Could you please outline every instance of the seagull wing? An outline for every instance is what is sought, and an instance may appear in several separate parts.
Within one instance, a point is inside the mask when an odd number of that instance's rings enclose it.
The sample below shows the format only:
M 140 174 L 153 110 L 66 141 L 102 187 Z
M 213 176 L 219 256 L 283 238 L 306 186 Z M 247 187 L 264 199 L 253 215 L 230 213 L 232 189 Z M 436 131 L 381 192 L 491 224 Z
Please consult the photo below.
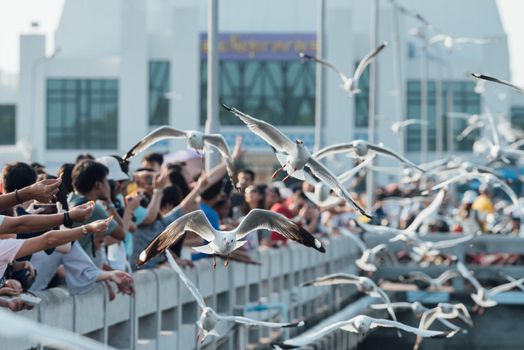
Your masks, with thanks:
M 454 39 L 457 44 L 468 44 L 468 43 L 480 45 L 489 43 L 492 41 L 488 39 L 474 38 L 463 37 L 459 37 Z
M 337 274 L 332 274 L 317 278 L 310 281 L 304 283 L 300 285 L 301 287 L 310 286 L 324 286 L 342 284 L 351 284 L 356 285 L 361 283 L 361 280 L 359 276 L 349 274 L 339 273 L 335 273 Z
M 351 169 L 343 173 L 337 177 L 339 183 L 343 184 L 344 183 L 356 175 L 360 170 L 368 165 L 376 156 L 377 155 L 373 154 L 371 156 L 367 158 L 359 164 Z
M 231 316 L 217 315 L 217 319 L 244 324 L 250 326 L 260 326 L 272 328 L 289 328 L 294 327 L 301 326 L 305 323 L 303 321 L 294 323 L 279 323 L 262 321 L 239 316 Z
M 480 124 L 472 124 L 474 125 L 469 125 L 457 136 L 457 140 L 460 141 L 461 141 L 465 138 L 472 132 L 477 129 L 481 128 L 484 125 Z
M 420 280 L 429 283 L 433 280 L 430 276 L 420 271 L 412 271 L 408 273 L 409 278 L 408 276 L 407 281 Z
M 258 229 L 265 229 L 278 232 L 285 237 L 308 247 L 310 247 L 324 253 L 325 249 L 317 238 L 300 226 L 284 216 L 278 213 L 262 209 L 253 209 L 246 215 L 240 224 L 235 230 L 237 240 L 241 239 L 248 235 L 251 232 Z
M 425 171 L 416 165 L 407 159 L 401 156 L 394 152 L 389 149 L 368 143 L 368 148 L 373 151 L 389 157 L 394 158 L 407 165 L 414 168 L 423 173 Z
M 192 231 L 194 232 L 209 242 L 214 240 L 215 232 L 204 213 L 201 209 L 182 216 L 174 221 L 169 225 L 150 242 L 144 251 L 140 255 L 137 262 L 137 266 L 143 265 L 151 259 L 158 255 L 175 243 L 183 236 L 186 230 Z
M 280 343 L 273 344 L 278 346 L 282 349 L 291 349 L 301 347 L 311 343 L 337 330 L 342 328 L 343 326 L 350 327 L 352 320 L 342 321 L 336 322 L 321 329 L 315 332 L 306 334 L 305 336 L 299 336 L 293 339 L 284 341 Z M 355 328 L 353 331 L 351 332 L 356 332 Z M 348 328 L 343 330 L 349 330 Z
M 337 228 L 341 233 L 342 235 L 351 239 L 357 246 L 363 253 L 367 248 L 365 244 L 358 236 L 358 235 L 351 232 L 345 228 L 343 227 L 339 227 Z
M 366 68 L 383 49 L 387 46 L 387 45 L 386 41 L 376 48 L 361 60 L 354 73 L 353 77 L 353 81 L 358 81 L 358 80 L 363 73 Z
M 462 172 L 461 174 L 453 177 L 432 187 L 431 189 L 432 191 L 443 188 L 451 184 L 452 183 L 460 181 L 468 181 L 482 176 L 478 172 L 474 172 L 468 173 Z
M 488 292 L 489 296 L 493 296 L 500 293 L 505 292 L 520 286 L 524 283 L 524 278 L 522 278 L 508 283 L 502 284 L 493 288 L 491 288 Z
M 375 292 L 378 293 L 378 294 L 385 304 L 390 305 L 391 303 L 391 301 L 383 289 L 375 285 L 374 288 Z M 387 310 L 393 320 L 397 320 L 394 310 L 392 307 L 388 307 Z
M 445 189 L 441 189 L 428 207 L 424 208 L 415 218 L 411 224 L 405 229 L 405 232 L 411 233 L 415 232 L 418 227 L 440 207 L 442 203 L 447 191 Z
M 371 219 L 371 215 L 369 214 L 355 202 L 351 196 L 345 188 L 341 185 L 333 174 L 322 164 L 312 157 L 311 156 L 306 165 L 311 169 L 312 173 L 327 185 L 340 197 L 349 203 L 363 215 Z
M 205 142 L 218 149 L 226 163 L 227 171 L 233 186 L 238 189 L 238 180 L 236 170 L 231 155 L 229 148 L 223 136 L 219 134 L 208 134 L 203 137 Z
M 472 73 L 472 74 L 475 78 L 482 79 L 493 82 L 505 85 L 510 87 L 514 89 L 520 94 L 524 94 L 524 89 L 521 88 L 507 81 L 482 74 Z
M 439 276 L 435 279 L 437 280 L 439 284 L 443 284 L 447 281 L 457 277 L 460 275 L 457 271 L 453 270 L 448 270 L 444 272 Z
M 370 328 L 382 327 L 391 328 L 397 328 L 407 332 L 413 333 L 420 336 L 427 338 L 437 338 L 450 337 L 457 332 L 447 332 L 437 331 L 423 330 L 409 326 L 399 322 L 385 319 L 373 319 Z
M 340 143 L 329 146 L 326 147 L 312 154 L 312 158 L 319 160 L 324 158 L 328 156 L 340 153 L 346 153 L 352 151 L 354 148 L 354 144 L 355 143 L 352 142 L 348 143 Z
M 388 308 L 389 307 L 395 309 L 410 309 L 412 308 L 412 304 L 408 302 L 394 302 L 396 303 L 384 304 L 372 304 L 369 306 L 373 309 L 378 310 L 383 310 Z
M 266 122 L 255 118 L 234 108 L 227 106 L 223 104 L 223 107 L 230 111 L 242 120 L 248 127 L 251 131 L 260 137 L 279 152 L 289 154 L 295 149 L 295 143 L 293 142 L 277 128 Z
M 409 119 L 399 122 L 399 127 L 402 128 L 406 127 L 410 125 L 420 124 L 421 125 L 427 125 L 428 123 L 427 121 L 419 119 Z
M 448 36 L 449 35 L 442 34 L 438 34 L 429 39 L 429 43 L 430 45 L 438 42 L 444 41 Z
M 186 132 L 168 126 L 164 126 L 154 130 L 147 135 L 143 138 L 124 155 L 123 160 L 127 161 L 136 155 L 149 147 L 153 144 L 157 142 L 165 139 L 174 138 L 186 138 Z
M 329 68 L 336 72 L 344 83 L 349 79 L 345 74 L 332 64 L 325 60 L 324 60 L 312 55 L 301 53 L 300 52 L 299 57 L 308 60 L 312 60 Z
M 201 309 L 203 309 L 207 306 L 199 290 L 183 271 L 176 262 L 169 251 L 166 251 L 165 254 L 167 258 L 169 264 L 180 278 L 189 290 L 197 302 Z
M 474 238 L 474 234 L 470 234 L 459 238 L 446 240 L 435 242 L 434 241 L 432 249 L 440 249 L 449 248 L 454 246 L 468 241 Z
M 474 286 L 477 291 L 484 290 L 484 288 L 476 278 L 468 271 L 466 267 L 461 261 L 457 262 L 457 268 L 462 277 L 467 280 Z

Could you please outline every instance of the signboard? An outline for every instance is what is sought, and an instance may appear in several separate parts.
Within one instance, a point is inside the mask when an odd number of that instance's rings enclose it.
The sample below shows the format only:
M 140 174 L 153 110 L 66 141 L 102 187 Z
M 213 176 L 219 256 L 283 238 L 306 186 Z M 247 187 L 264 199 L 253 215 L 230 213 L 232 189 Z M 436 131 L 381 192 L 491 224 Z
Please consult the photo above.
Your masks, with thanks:
M 284 34 L 252 33 L 248 34 L 226 33 L 220 33 L 218 46 L 220 59 L 229 60 L 297 60 L 299 51 L 312 55 L 316 55 L 316 35 L 313 33 L 288 33 Z M 207 33 L 201 33 L 200 37 L 201 47 L 201 59 L 207 59 L 208 46 Z

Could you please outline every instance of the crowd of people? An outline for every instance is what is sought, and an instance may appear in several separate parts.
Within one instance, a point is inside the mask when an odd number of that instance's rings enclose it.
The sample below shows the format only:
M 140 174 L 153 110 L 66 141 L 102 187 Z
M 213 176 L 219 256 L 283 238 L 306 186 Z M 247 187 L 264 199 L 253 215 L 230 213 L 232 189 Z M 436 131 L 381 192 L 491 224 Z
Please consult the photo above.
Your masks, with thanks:
M 277 212 L 303 226 L 307 231 L 320 235 L 331 235 L 336 227 L 355 228 L 351 220 L 365 220 L 341 200 L 324 207 L 313 201 L 311 185 L 298 181 L 286 183 L 280 181 L 264 184 L 257 182 L 257 175 L 247 167 L 237 172 L 240 191 L 235 191 L 226 174 L 226 163 L 221 163 L 205 173 L 202 153 L 190 149 L 177 152 L 168 159 L 158 153 L 150 153 L 143 157 L 139 168 L 131 171 L 128 164 L 116 155 L 95 158 L 88 154 L 79 155 L 74 163 L 63 164 L 55 175 L 50 174 L 42 164 L 17 162 L 8 164 L 3 168 L 0 225 L 0 306 L 16 311 L 32 307 L 17 297 L 22 292 L 40 291 L 55 286 L 65 286 L 71 294 L 87 293 L 101 283 L 108 289 L 111 301 L 117 292 L 132 295 L 134 291 L 132 271 L 136 269 L 135 261 L 147 244 L 177 218 L 192 211 L 201 209 L 215 229 L 232 230 L 251 209 L 261 208 Z M 459 205 L 455 208 L 453 195 L 449 193 L 439 211 L 423 224 L 418 230 L 429 232 L 481 232 L 520 233 L 520 218 L 512 215 L 509 221 L 493 219 L 508 206 L 495 202 L 489 188 L 481 186 L 478 192 L 470 190 L 464 193 Z M 414 200 L 425 187 L 419 180 L 395 183 L 376 189 L 372 223 L 401 228 L 407 227 L 413 219 L 432 199 L 424 197 Z M 245 263 L 258 263 L 250 258 L 250 252 L 257 249 L 273 249 L 288 243 L 279 233 L 259 230 L 246 236 L 247 244 L 229 258 Z M 194 261 L 210 257 L 190 249 L 205 243 L 198 235 L 187 231 L 183 240 L 170 247 L 170 252 L 181 266 L 192 266 Z M 353 176 L 350 186 L 359 202 L 365 207 L 364 181 L 365 169 Z M 240 165 L 244 151 L 238 139 L 231 157 Z M 160 255 L 141 268 L 155 268 L 165 265 L 165 257 Z

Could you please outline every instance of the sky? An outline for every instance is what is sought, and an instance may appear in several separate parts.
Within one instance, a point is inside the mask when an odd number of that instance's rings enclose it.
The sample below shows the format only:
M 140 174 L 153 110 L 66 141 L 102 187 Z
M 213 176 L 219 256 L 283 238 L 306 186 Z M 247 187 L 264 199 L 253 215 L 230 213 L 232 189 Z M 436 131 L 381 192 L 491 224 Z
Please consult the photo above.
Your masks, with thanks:
M 0 70 L 14 73 L 18 71 L 18 61 L 19 49 L 18 38 L 20 33 L 31 32 L 31 21 L 39 21 L 40 31 L 46 33 L 48 40 L 48 55 L 53 52 L 53 38 L 52 34 L 58 25 L 62 8 L 65 0 L 0 0 Z M 518 64 L 524 61 L 524 22 L 521 17 L 524 12 L 524 0 L 496 0 L 499 7 L 502 20 L 505 30 L 508 35 L 512 77 L 514 83 L 524 86 L 524 64 Z

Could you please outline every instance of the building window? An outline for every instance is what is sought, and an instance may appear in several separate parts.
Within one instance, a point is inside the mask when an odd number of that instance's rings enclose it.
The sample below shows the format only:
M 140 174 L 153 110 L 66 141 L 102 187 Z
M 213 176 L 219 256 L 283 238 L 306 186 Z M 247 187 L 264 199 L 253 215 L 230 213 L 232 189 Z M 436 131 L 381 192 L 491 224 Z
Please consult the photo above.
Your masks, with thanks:
M 16 105 L 0 105 L 0 125 L 2 126 L 0 129 L 0 145 L 12 145 L 16 143 Z
M 511 109 L 511 123 L 512 127 L 517 129 L 524 130 L 524 106 L 512 106 Z
M 154 126 L 165 125 L 169 124 L 169 114 L 170 102 L 168 96 L 166 95 L 170 90 L 170 62 L 166 61 L 151 61 L 149 64 L 149 125 Z
M 315 94 L 315 62 L 301 62 L 298 57 L 299 51 L 314 55 L 316 51 L 316 35 L 311 33 L 278 34 L 274 33 L 221 33 L 219 37 L 219 80 L 220 90 L 219 101 L 237 108 L 276 125 L 287 126 L 314 126 Z M 200 121 L 203 126 L 207 117 L 207 36 L 204 32 L 201 36 L 200 105 Z M 219 116 L 221 125 L 242 125 L 241 121 L 235 116 L 220 108 Z
M 355 127 L 368 127 L 369 121 L 368 116 L 369 118 L 369 66 L 367 66 L 360 78 L 358 82 L 358 88 L 360 89 L 360 93 L 353 95 L 355 102 Z M 359 61 L 355 63 L 355 69 L 358 67 Z
M 302 63 L 298 60 L 294 61 L 238 61 L 220 60 L 220 101 L 275 125 L 290 126 L 314 126 L 315 102 L 315 63 Z M 201 60 L 201 115 L 200 122 L 204 126 L 207 116 L 207 61 Z M 227 111 L 220 109 L 220 125 L 243 125 L 239 119 Z
M 442 131 L 442 147 L 444 151 L 447 150 L 447 112 L 480 113 L 480 96 L 474 92 L 474 83 L 466 81 L 452 81 L 442 82 L 441 99 L 440 98 L 442 115 L 436 118 L 436 112 L 437 94 L 435 81 L 428 81 L 428 151 L 436 151 L 436 125 L 437 121 L 441 123 Z M 420 81 L 410 80 L 407 86 L 407 119 L 421 119 L 421 102 Z M 471 151 L 473 143 L 479 135 L 478 131 L 472 133 L 463 140 L 459 142 L 456 138 L 467 125 L 466 120 L 458 119 L 452 119 L 451 122 L 453 133 L 453 150 L 460 151 Z M 407 129 L 406 148 L 408 152 L 417 152 L 421 150 L 420 142 L 421 138 L 421 129 L 420 125 L 412 125 Z M 447 107 L 451 105 L 451 109 Z
M 47 79 L 47 149 L 116 149 L 118 144 L 117 135 L 118 103 L 118 81 L 114 79 Z

